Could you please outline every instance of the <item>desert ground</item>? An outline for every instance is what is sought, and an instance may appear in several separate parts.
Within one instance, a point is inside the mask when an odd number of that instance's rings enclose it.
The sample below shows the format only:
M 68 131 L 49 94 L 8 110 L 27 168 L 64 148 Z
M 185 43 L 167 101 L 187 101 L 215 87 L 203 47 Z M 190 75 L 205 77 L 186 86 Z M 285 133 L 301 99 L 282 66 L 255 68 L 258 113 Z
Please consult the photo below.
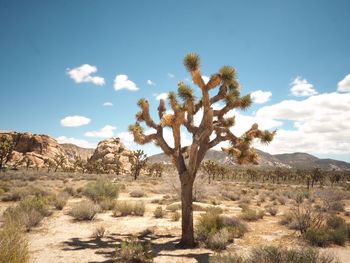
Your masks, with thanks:
M 129 175 L 98 175 L 71 173 L 36 171 L 10 171 L 1 173 L 1 192 L 0 213 L 4 215 L 5 210 L 16 205 L 22 197 L 18 197 L 16 202 L 8 199 L 16 192 L 31 195 L 30 191 L 47 196 L 65 193 L 67 197 L 67 202 L 61 211 L 50 205 L 50 215 L 46 216 L 36 226 L 25 232 L 29 248 L 29 262 L 37 263 L 115 262 L 118 249 L 122 240 L 135 235 L 139 240 L 150 242 L 154 262 L 209 262 L 210 255 L 219 252 L 206 248 L 203 244 L 193 249 L 178 249 L 175 244 L 180 240 L 181 230 L 181 219 L 174 217 L 175 210 L 179 209 L 178 180 L 172 169 L 167 169 L 161 178 L 152 178 L 142 174 L 136 181 Z M 194 219 L 196 224 L 201 214 L 214 207 L 221 208 L 223 214 L 240 218 L 244 206 L 264 212 L 263 218 L 255 220 L 243 220 L 247 227 L 247 232 L 241 237 L 236 238 L 220 253 L 248 253 L 251 248 L 264 245 L 273 245 L 287 247 L 303 247 L 308 245 L 307 241 L 301 238 L 299 232 L 278 223 L 293 205 L 293 194 L 301 189 L 305 190 L 305 186 L 281 183 L 277 184 L 244 181 L 220 180 L 213 180 L 209 186 L 204 173 L 199 173 L 194 191 Z M 83 190 L 86 185 L 102 177 L 106 180 L 119 187 L 118 203 L 124 201 L 131 203 L 141 202 L 146 206 L 143 216 L 130 215 L 126 216 L 117 216 L 110 210 L 101 210 L 90 220 L 77 220 L 69 214 L 73 207 L 83 200 L 87 199 Z M 331 244 L 320 250 L 332 253 L 343 263 L 350 262 L 350 244 L 348 240 L 343 246 Z M 341 186 L 333 186 L 333 191 L 342 191 L 348 195 L 344 199 L 344 211 L 336 213 L 350 223 L 349 212 L 350 208 L 349 191 L 345 192 Z M 272 205 L 276 209 L 276 216 L 269 214 L 266 209 Z M 156 207 L 162 207 L 162 215 L 155 216 Z M 310 192 L 328 189 L 315 186 Z M 102 230 L 100 235 L 96 234 L 98 229 Z M 2 215 L 1 224 L 5 221 Z

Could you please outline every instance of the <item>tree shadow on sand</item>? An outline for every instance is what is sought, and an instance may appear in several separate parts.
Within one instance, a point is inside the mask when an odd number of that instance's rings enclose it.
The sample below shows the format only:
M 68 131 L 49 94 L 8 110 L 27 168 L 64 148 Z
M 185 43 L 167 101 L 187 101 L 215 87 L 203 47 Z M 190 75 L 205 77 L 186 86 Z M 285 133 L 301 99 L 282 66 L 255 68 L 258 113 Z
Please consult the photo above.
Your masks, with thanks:
M 79 238 L 72 238 L 62 243 L 66 245 L 62 250 L 66 251 L 87 250 L 97 250 L 94 254 L 103 255 L 106 259 L 102 261 L 87 261 L 90 263 L 113 263 L 115 255 L 116 247 L 120 247 L 121 242 L 132 235 L 125 235 L 117 234 L 113 233 L 101 239 L 93 238 L 87 240 L 85 239 L 83 240 Z M 138 238 L 141 241 L 147 241 L 151 242 L 152 248 L 152 253 L 154 257 L 161 256 L 167 256 L 177 258 L 182 258 L 184 257 L 194 259 L 198 262 L 204 263 L 209 262 L 209 257 L 210 253 L 206 252 L 198 253 L 193 253 L 193 251 L 182 250 L 180 254 L 174 254 L 170 253 L 173 251 L 180 250 L 175 246 L 179 242 L 179 238 L 173 235 L 160 235 L 152 234 L 150 235 L 142 236 Z M 166 239 L 167 241 L 159 243 L 159 239 Z

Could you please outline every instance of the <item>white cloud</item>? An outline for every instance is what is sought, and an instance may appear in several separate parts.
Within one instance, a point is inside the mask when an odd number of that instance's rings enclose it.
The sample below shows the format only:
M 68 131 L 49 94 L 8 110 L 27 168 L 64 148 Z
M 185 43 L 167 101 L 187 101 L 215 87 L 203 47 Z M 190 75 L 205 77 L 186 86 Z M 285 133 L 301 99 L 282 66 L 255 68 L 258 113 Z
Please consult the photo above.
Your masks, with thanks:
M 153 86 L 156 85 L 152 80 L 147 80 L 147 85 Z
M 76 116 L 68 116 L 64 118 L 60 121 L 61 125 L 65 127 L 77 127 L 89 124 L 91 120 L 88 118 L 83 116 L 79 116 L 75 115 Z
M 96 146 L 87 141 L 82 139 L 78 139 L 71 137 L 69 138 L 65 136 L 60 136 L 56 138 L 57 142 L 61 144 L 66 143 L 68 143 L 76 145 L 80 147 L 87 148 L 95 148 Z
M 295 78 L 291 84 L 291 91 L 294 96 L 310 96 L 315 95 L 318 93 L 315 89 L 314 86 L 305 79 L 300 78 L 299 76 Z
M 103 102 L 103 106 L 113 106 L 113 103 L 109 102 L 105 102 L 104 104 Z
M 133 81 L 129 80 L 127 75 L 121 74 L 116 76 L 114 82 L 114 89 L 117 91 L 122 89 L 126 89 L 132 91 L 136 91 L 139 89 Z
M 116 127 L 109 125 L 105 125 L 101 130 L 97 131 L 90 131 L 85 133 L 84 135 L 88 137 L 95 137 L 106 138 L 113 137 L 114 133 L 114 131 L 116 128 Z
M 252 91 L 251 96 L 252 98 L 255 103 L 262 104 L 268 101 L 272 95 L 273 94 L 269 91 L 266 91 L 258 90 L 253 92 Z
M 273 153 L 294 152 L 306 152 L 316 154 L 339 154 L 350 153 L 350 93 L 342 94 L 334 92 L 316 95 L 305 99 L 301 101 L 291 100 L 286 100 L 271 106 L 266 106 L 260 109 L 256 113 L 256 117 L 269 120 L 285 120 L 293 122 L 293 128 L 284 128 L 277 131 L 277 135 L 271 145 L 263 149 Z
M 205 84 L 207 84 L 209 82 L 210 78 L 210 77 L 203 75 L 202 78 Z
M 119 137 L 124 144 L 125 146 L 129 147 L 135 144 L 134 141 L 133 135 L 129 132 L 124 131 L 126 132 L 121 132 L 116 135 L 116 137 Z
M 96 85 L 101 86 L 105 84 L 105 81 L 103 77 L 96 76 L 92 76 L 90 75 L 97 72 L 97 67 L 89 65 L 90 64 L 84 64 L 76 68 L 71 69 L 67 69 L 68 71 L 68 75 L 77 83 L 92 83 Z
M 170 78 L 174 78 L 176 76 L 174 74 L 170 73 L 169 73 L 166 75 Z
M 159 93 L 161 94 L 156 94 L 156 99 L 158 100 L 162 100 L 160 99 L 166 100 L 168 97 L 168 93 Z
M 337 91 L 342 92 L 350 92 L 350 74 L 348 74 L 348 75 L 344 77 L 345 78 L 341 80 L 338 84 Z

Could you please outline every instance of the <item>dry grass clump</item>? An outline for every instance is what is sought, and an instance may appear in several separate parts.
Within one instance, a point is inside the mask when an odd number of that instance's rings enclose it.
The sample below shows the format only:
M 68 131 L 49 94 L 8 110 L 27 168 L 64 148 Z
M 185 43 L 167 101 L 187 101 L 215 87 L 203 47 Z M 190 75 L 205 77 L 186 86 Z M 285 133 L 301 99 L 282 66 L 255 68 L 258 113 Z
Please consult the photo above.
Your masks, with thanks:
M 240 217 L 242 219 L 246 221 L 256 221 L 263 218 L 264 217 L 264 213 L 265 212 L 261 211 L 254 210 L 248 207 L 244 207 L 242 210 Z
M 145 196 L 145 195 L 144 191 L 140 189 L 136 189 L 129 193 L 130 196 L 136 198 L 140 198 L 144 196 Z
M 103 211 L 107 211 L 112 210 L 114 209 L 116 204 L 116 200 L 110 199 L 102 199 L 104 200 L 100 200 L 98 203 L 102 210 Z
M 163 218 L 165 214 L 165 213 L 162 207 L 160 206 L 158 206 L 154 211 L 153 213 L 155 218 Z
M 73 217 L 77 220 L 81 221 L 86 220 L 93 220 L 97 213 L 101 211 L 101 208 L 96 204 L 89 200 L 84 200 L 74 205 L 69 212 L 69 215 Z
M 0 232 L 0 263 L 26 263 L 29 261 L 28 242 L 24 235 L 18 227 L 14 225 L 10 224 L 5 224 Z
M 28 197 L 33 196 L 39 197 L 42 196 L 47 196 L 51 194 L 41 188 L 33 186 L 27 186 L 25 187 L 14 188 L 9 191 L 2 196 L 2 201 L 18 201 L 23 200 Z
M 34 227 L 38 225 L 44 217 L 49 216 L 51 213 L 48 208 L 48 202 L 46 198 L 42 197 L 31 197 L 21 201 L 17 206 L 7 208 L 4 213 L 4 218 L 5 224 L 11 225 L 15 225 L 20 228 L 24 227 L 26 231 L 30 231 Z
M 277 215 L 279 210 L 278 211 L 278 207 L 274 206 L 266 206 L 265 209 L 266 212 L 268 213 L 272 216 L 276 216 Z
M 167 207 L 166 205 L 166 210 L 173 212 L 178 211 L 176 210 L 181 210 L 182 206 L 181 208 L 181 203 L 175 203 L 171 204 L 170 203 Z
M 223 191 L 222 194 L 223 198 L 228 199 L 226 200 L 237 201 L 240 199 L 240 194 L 229 191 Z
M 262 247 L 258 247 L 253 249 L 249 255 L 243 256 L 235 254 L 226 254 L 228 255 L 215 254 L 209 258 L 209 263 L 295 263 L 340 263 L 332 254 L 319 252 L 319 250 L 311 248 L 291 248 L 291 249 L 273 246 L 264 246 Z
M 179 220 L 181 217 L 181 216 L 180 212 L 176 211 L 175 211 L 171 213 L 171 220 L 175 222 Z
M 151 245 L 149 242 L 143 242 L 139 240 L 135 237 L 131 237 L 121 242 L 121 244 L 120 248 L 116 248 L 116 254 L 115 252 L 116 262 L 137 263 L 135 262 L 142 263 L 146 263 L 153 262 L 152 250 Z
M 131 215 L 139 216 L 143 216 L 145 211 L 145 206 L 144 202 L 140 201 L 132 203 L 127 201 L 117 201 L 113 210 L 113 216 L 117 217 L 121 217 Z
M 104 227 L 105 226 L 99 226 L 95 228 L 92 234 L 92 237 L 96 239 L 100 239 L 104 237 L 106 233 L 106 231 Z
M 68 200 L 69 196 L 66 192 L 63 192 L 57 195 L 53 198 L 53 203 L 54 207 L 58 210 L 62 210 L 66 204 Z

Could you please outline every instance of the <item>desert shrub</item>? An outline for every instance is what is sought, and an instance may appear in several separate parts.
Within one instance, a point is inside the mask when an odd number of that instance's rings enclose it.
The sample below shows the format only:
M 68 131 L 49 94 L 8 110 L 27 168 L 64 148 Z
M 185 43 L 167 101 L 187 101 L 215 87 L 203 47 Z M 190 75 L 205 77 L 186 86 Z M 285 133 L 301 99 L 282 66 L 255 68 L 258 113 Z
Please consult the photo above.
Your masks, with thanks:
M 245 196 L 241 198 L 240 197 L 239 204 L 240 205 L 246 205 L 250 204 L 251 198 L 250 196 Z
M 272 216 L 276 216 L 278 212 L 278 208 L 274 206 L 267 206 L 266 208 L 265 206 L 265 211 L 268 213 Z
M 71 196 L 75 196 L 77 195 L 77 191 L 74 187 L 66 186 L 63 190 L 63 192 L 65 192 L 69 194 Z M 82 191 L 82 188 L 81 189 Z
M 134 205 L 133 210 L 133 214 L 136 216 L 143 216 L 145 212 L 145 206 L 144 202 L 136 202 Z
M 100 239 L 103 238 L 106 232 L 105 228 L 103 226 L 99 226 L 95 228 L 92 234 L 92 237 L 96 239 Z
M 116 200 L 110 199 L 106 198 L 108 199 L 103 199 L 98 202 L 99 206 L 101 207 L 102 211 L 106 211 L 113 210 L 116 204 Z
M 153 212 L 155 218 L 163 218 L 164 214 L 163 208 L 160 206 L 159 206 L 154 210 L 154 214 Z
M 15 225 L 18 227 L 24 227 L 26 231 L 30 231 L 34 227 L 38 225 L 44 217 L 50 215 L 50 211 L 48 210 L 47 199 L 42 197 L 33 197 L 22 200 L 17 206 L 7 208 L 5 212 L 4 211 L 4 216 L 5 224 Z
M 336 216 L 330 216 L 327 220 L 325 225 L 319 228 L 309 228 L 304 235 L 305 239 L 309 241 L 313 245 L 323 247 L 328 245 L 332 243 L 339 245 L 344 245 L 348 237 L 348 231 L 347 226 L 344 219 L 340 217 Z
M 205 211 L 208 213 L 215 213 L 219 214 L 223 213 L 223 209 L 221 207 L 215 206 L 210 206 L 206 207 Z
M 181 214 L 177 211 L 175 211 L 171 213 L 171 220 L 174 221 L 174 222 L 179 220 L 181 216 Z
M 280 247 L 268 246 L 257 248 L 252 250 L 250 257 L 250 262 L 265 263 L 263 262 L 276 263 L 287 263 L 291 262 L 306 263 L 327 263 L 338 262 L 335 258 L 330 255 L 326 254 L 322 254 L 317 250 L 310 248 L 301 248 L 287 249 Z
M 62 192 L 64 193 L 61 193 L 54 197 L 53 202 L 53 204 L 57 210 L 62 210 L 66 204 L 68 199 L 69 198 L 67 193 L 66 192 Z
M 228 200 L 235 201 L 239 200 L 240 199 L 240 195 L 236 193 L 234 193 L 230 191 L 223 191 L 222 194 L 223 197 Z
M 233 238 L 238 237 L 242 237 L 247 230 L 246 226 L 242 223 L 236 218 L 228 216 L 221 215 L 219 211 L 212 210 L 200 215 L 196 225 L 196 236 L 198 241 L 206 246 L 206 247 L 218 250 L 219 249 L 224 249 L 229 242 L 233 241 Z
M 290 210 L 292 220 L 290 226 L 294 229 L 300 231 L 301 234 L 304 234 L 310 228 L 314 228 L 316 229 L 320 227 L 324 224 L 325 220 L 325 215 L 323 212 L 313 208 L 309 203 L 302 203 L 304 204 L 299 204 L 291 209 L 291 212 Z
M 263 218 L 264 217 L 264 213 L 265 212 L 261 211 L 254 210 L 250 208 L 245 208 L 247 209 L 243 209 L 241 213 L 240 218 L 246 221 L 256 221 Z
M 217 254 L 210 256 L 209 261 L 211 263 L 338 263 L 339 261 L 331 254 L 325 253 L 321 253 L 316 249 L 305 247 L 307 248 L 294 248 L 288 249 L 280 247 L 270 246 L 261 247 L 253 248 L 250 254 L 243 256 L 235 254 L 229 254 L 225 255 Z
M 240 238 L 244 236 L 244 235 L 248 230 L 248 229 L 245 223 L 241 222 L 238 218 L 232 216 L 220 215 L 220 217 L 219 217 L 224 227 L 228 229 L 230 234 L 232 238 Z
M 150 243 L 148 242 L 143 242 L 139 241 L 136 237 L 131 237 L 121 242 L 121 247 L 116 249 L 116 256 L 117 262 L 134 263 L 138 262 L 140 263 L 144 263 L 153 262 L 152 252 Z
M 175 203 L 171 204 L 167 206 L 166 205 L 166 210 L 173 212 L 178 211 L 176 210 L 181 210 L 181 208 L 182 208 L 180 203 Z
M 113 216 L 118 217 L 126 216 L 131 215 L 139 216 L 143 216 L 143 215 L 145 211 L 145 206 L 143 202 L 137 202 L 133 203 L 125 201 L 119 201 L 115 203 L 115 206 L 113 210 Z
M 113 199 L 118 197 L 119 191 L 119 187 L 116 185 L 108 181 L 107 179 L 100 178 L 95 182 L 91 182 L 87 184 L 83 190 L 83 194 L 89 198 L 94 201 L 99 201 L 105 199 Z
M 277 202 L 278 200 L 279 204 L 284 205 L 286 204 L 287 200 L 285 197 L 281 196 L 277 197 Z
M 132 197 L 139 198 L 144 196 L 145 195 L 143 191 L 144 190 L 138 189 L 136 190 L 134 190 L 128 194 Z
M 77 220 L 81 221 L 86 220 L 93 220 L 95 216 L 99 211 L 100 213 L 100 207 L 94 203 L 88 200 L 84 200 L 74 205 L 69 212 L 69 214 Z
M 2 201 L 18 201 L 23 200 L 28 197 L 33 196 L 39 197 L 44 196 L 48 196 L 49 194 L 48 192 L 40 188 L 32 186 L 28 186 L 26 187 L 22 187 L 11 189 L 11 191 L 4 194 L 2 198 Z
M 226 248 L 226 247 L 230 242 L 230 235 L 229 231 L 225 228 L 222 228 L 217 232 L 210 236 L 206 243 L 207 247 L 214 250 L 222 250 Z
M 0 230 L 0 263 L 27 263 L 29 260 L 28 243 L 24 235 L 16 225 L 7 224 Z

